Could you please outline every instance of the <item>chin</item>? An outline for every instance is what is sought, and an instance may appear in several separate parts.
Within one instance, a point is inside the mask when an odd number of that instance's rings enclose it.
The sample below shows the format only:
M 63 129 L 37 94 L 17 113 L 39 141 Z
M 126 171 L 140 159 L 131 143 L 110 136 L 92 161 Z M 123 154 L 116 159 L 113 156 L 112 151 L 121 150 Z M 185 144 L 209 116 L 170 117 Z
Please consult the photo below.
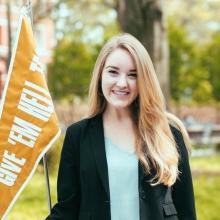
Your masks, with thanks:
M 124 108 L 129 108 L 130 104 L 131 103 L 110 103 L 112 107 L 119 109 Z

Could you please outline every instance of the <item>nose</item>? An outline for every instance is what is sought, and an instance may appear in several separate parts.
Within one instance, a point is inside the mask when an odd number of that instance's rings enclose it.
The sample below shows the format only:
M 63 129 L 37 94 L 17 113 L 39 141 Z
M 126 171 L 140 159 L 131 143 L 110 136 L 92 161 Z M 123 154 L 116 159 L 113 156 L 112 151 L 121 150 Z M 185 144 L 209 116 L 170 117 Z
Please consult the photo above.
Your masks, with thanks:
M 126 74 L 125 76 L 124 74 L 120 76 L 117 81 L 117 86 L 122 87 L 126 87 L 127 85 L 127 81 Z

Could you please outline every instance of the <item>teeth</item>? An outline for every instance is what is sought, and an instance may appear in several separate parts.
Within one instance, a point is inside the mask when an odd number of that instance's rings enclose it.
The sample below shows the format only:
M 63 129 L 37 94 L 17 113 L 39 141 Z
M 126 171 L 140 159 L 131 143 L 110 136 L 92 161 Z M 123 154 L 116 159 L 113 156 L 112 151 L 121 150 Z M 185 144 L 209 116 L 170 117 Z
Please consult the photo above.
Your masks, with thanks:
M 129 92 L 117 91 L 112 91 L 116 94 L 122 94 L 127 95 L 128 93 Z

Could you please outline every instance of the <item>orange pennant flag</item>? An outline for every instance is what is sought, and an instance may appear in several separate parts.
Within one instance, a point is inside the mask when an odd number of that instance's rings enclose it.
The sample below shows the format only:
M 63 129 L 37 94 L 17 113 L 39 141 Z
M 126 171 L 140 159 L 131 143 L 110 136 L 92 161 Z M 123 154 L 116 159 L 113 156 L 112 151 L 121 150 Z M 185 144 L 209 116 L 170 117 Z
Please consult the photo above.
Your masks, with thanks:
M 51 97 L 49 93 L 44 74 L 43 68 L 36 51 L 36 45 L 33 34 L 30 18 L 22 12 L 19 23 L 17 37 L 12 57 L 0 107 L 0 219 L 4 219 L 15 202 L 21 192 L 25 187 L 33 174 L 40 160 L 59 136 L 60 130 Z

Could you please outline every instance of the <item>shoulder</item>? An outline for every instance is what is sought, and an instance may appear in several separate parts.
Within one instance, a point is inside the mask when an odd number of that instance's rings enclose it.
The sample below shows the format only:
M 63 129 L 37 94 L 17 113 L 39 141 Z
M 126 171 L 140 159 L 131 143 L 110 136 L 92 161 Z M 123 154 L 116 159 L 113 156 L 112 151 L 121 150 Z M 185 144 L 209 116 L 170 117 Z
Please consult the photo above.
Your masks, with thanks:
M 84 128 L 88 125 L 90 118 L 85 118 L 83 119 L 82 119 L 73 123 L 67 127 L 67 131 L 70 132 L 71 132 L 83 129 Z
M 87 132 L 87 131 L 91 125 L 92 124 L 97 120 L 95 119 L 99 116 L 97 115 L 92 117 L 87 117 L 82 119 L 78 121 L 73 123 L 67 127 L 66 134 L 67 135 L 73 135 L 73 134 L 77 135 L 81 133 Z
M 83 139 L 85 139 L 88 129 L 91 122 L 92 120 L 93 122 L 93 118 L 86 117 L 88 118 L 85 118 L 73 123 L 67 127 L 67 129 L 65 133 L 65 135 L 63 149 L 64 152 L 71 152 L 74 150 L 78 150 L 80 146 Z
M 180 130 L 172 125 L 170 123 L 169 127 L 170 125 L 170 129 L 176 142 L 182 141 L 183 140 L 183 136 Z

